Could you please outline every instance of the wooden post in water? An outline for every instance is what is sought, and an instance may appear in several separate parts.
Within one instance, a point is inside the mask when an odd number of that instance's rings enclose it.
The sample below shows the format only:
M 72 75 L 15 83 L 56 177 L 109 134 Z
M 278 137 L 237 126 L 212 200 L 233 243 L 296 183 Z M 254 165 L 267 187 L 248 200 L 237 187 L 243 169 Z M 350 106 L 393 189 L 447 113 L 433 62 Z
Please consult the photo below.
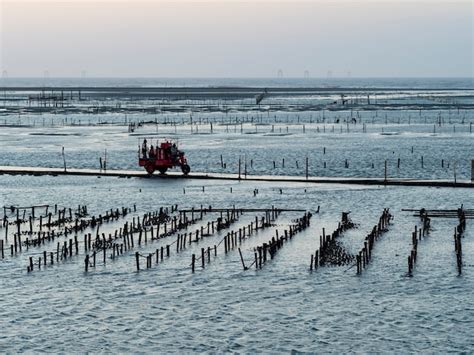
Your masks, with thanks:
M 308 166 L 309 161 L 308 160 L 308 156 L 306 156 L 305 161 L 305 170 L 306 180 L 308 180 L 308 175 L 309 177 L 308 171 L 309 167 Z
M 474 182 L 474 159 L 472 160 L 471 161 L 471 182 Z M 472 123 L 471 124 L 472 126 Z
M 87 254 L 85 258 L 85 270 L 86 274 L 88 272 L 89 264 L 89 255 Z
M 241 159 L 239 155 L 238 168 L 238 178 L 240 181 L 241 177 Z
M 64 168 L 64 172 L 68 171 L 67 170 L 66 165 L 65 154 L 64 149 L 64 145 L 62 148 L 62 153 Z
M 138 250 L 136 253 L 135 251 L 135 255 L 136 263 L 137 271 L 141 270 L 140 269 L 139 260 L 139 255 L 140 257 Z
M 239 253 L 242 264 L 244 270 L 247 270 L 248 269 L 245 264 L 241 251 L 241 250 L 242 249 L 238 248 Z

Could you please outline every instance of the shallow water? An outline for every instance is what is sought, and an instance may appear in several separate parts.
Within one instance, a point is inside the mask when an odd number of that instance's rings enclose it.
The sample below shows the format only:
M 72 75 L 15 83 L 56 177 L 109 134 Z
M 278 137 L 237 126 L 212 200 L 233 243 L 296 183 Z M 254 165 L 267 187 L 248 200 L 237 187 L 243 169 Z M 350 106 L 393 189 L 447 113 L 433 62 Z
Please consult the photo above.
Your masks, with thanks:
M 100 227 L 101 232 L 110 233 L 146 212 L 177 204 L 181 209 L 211 205 L 215 208 L 284 208 L 303 209 L 314 213 L 310 227 L 294 237 L 260 270 L 243 270 L 237 249 L 225 254 L 222 243 L 203 270 L 198 264 L 193 275 L 190 266 L 192 254 L 200 255 L 201 248 L 214 247 L 226 233 L 253 222 L 256 213 L 245 213 L 236 224 L 178 252 L 172 246 L 170 257 L 137 273 L 134 251 L 145 255 L 176 241 L 175 235 L 140 246 L 112 260 L 109 250 L 105 266 L 99 256 L 96 266 L 84 271 L 83 235 L 91 229 L 78 234 L 80 254 L 28 274 L 26 269 L 31 255 L 36 261 L 44 251 L 55 252 L 57 240 L 11 256 L 9 250 L 15 230 L 0 227 L 0 238 L 6 242 L 5 258 L 0 261 L 0 352 L 212 352 L 330 353 L 353 352 L 470 352 L 473 347 L 474 313 L 473 280 L 474 251 L 472 219 L 467 221 L 463 244 L 463 273 L 458 277 L 453 236 L 458 219 L 432 218 L 430 234 L 418 243 L 418 258 L 412 278 L 407 276 L 407 259 L 411 250 L 411 232 L 422 222 L 402 208 L 452 209 L 473 207 L 473 189 L 379 186 L 324 185 L 300 183 L 60 176 L 20 176 L 0 175 L 0 206 L 57 205 L 69 208 L 87 204 L 90 215 L 102 214 L 112 208 L 137 206 L 137 211 L 120 220 Z M 249 175 L 305 175 L 305 157 L 309 157 L 309 176 L 383 177 L 386 159 L 389 177 L 436 179 L 471 179 L 470 162 L 474 157 L 472 125 L 474 117 L 471 109 L 452 110 L 434 107 L 441 101 L 472 105 L 472 92 L 440 92 L 452 88 L 472 90 L 472 79 L 393 79 L 289 80 L 117 79 L 88 80 L 60 79 L 45 82 L 29 79 L 0 79 L 0 85 L 123 86 L 177 85 L 200 86 L 325 86 L 405 88 L 405 94 L 379 95 L 378 100 L 387 107 L 377 110 L 296 110 L 294 104 L 325 103 L 338 97 L 273 97 L 269 103 L 282 105 L 280 111 L 270 111 L 270 105 L 251 109 L 237 102 L 217 107 L 222 112 L 210 112 L 184 101 L 171 103 L 183 113 L 75 113 L 14 114 L 0 110 L 0 165 L 63 167 L 62 147 L 69 168 L 98 168 L 106 149 L 108 169 L 136 169 L 137 149 L 142 137 L 177 139 L 188 158 L 193 171 L 237 173 L 239 156 Z M 359 276 L 354 266 L 326 267 L 310 272 L 310 257 L 318 247 L 323 227 L 328 234 L 336 228 L 345 210 L 359 227 L 345 232 L 339 240 L 349 253 L 357 253 L 385 207 L 395 216 L 387 232 L 376 242 L 370 266 Z M 240 245 L 247 266 L 253 261 L 254 248 L 284 230 L 301 212 L 282 212 L 273 227 L 259 231 Z M 187 231 L 194 231 L 219 215 L 211 213 Z M 128 131 L 127 123 L 150 122 L 132 133 Z M 421 95 L 409 89 L 426 88 L 438 91 Z M 428 109 L 414 110 L 403 104 L 426 104 Z M 157 103 L 141 101 L 127 104 L 139 107 Z M 346 123 L 355 117 L 357 124 Z
M 226 126 L 214 126 L 211 134 L 210 125 L 203 125 L 192 133 L 189 124 L 177 127 L 148 125 L 131 134 L 127 132 L 127 126 L 96 126 L 36 127 L 0 128 L 0 165 L 63 167 L 62 147 L 64 147 L 67 166 L 73 168 L 99 168 L 99 157 L 105 158 L 105 150 L 109 169 L 138 169 L 137 162 L 138 146 L 144 137 L 154 137 L 153 142 L 167 138 L 177 140 L 187 155 L 192 171 L 237 173 L 239 157 L 242 163 L 242 173 L 246 168 L 249 175 L 305 175 L 305 156 L 309 159 L 309 175 L 314 176 L 376 177 L 384 177 L 384 161 L 387 160 L 388 177 L 399 178 L 447 179 L 471 179 L 471 160 L 474 156 L 473 134 L 467 121 L 453 129 L 453 125 L 438 127 L 433 135 L 433 124 L 370 124 L 366 133 L 360 125 L 306 123 L 304 129 L 302 124 L 244 125 L 233 128 Z M 221 166 L 220 155 L 227 166 Z
M 420 221 L 400 208 L 458 208 L 462 202 L 466 208 L 473 202 L 471 190 L 460 189 L 360 187 L 329 185 L 242 183 L 146 179 L 1 176 L 0 204 L 58 203 L 65 206 L 88 205 L 91 213 L 97 214 L 114 206 L 130 206 L 135 203 L 139 213 L 176 203 L 182 208 L 210 204 L 214 207 L 292 207 L 314 211 L 321 205 L 320 213 L 314 215 L 310 228 L 297 235 L 261 270 L 243 271 L 237 250 L 224 255 L 222 249 L 203 271 L 199 266 L 193 275 L 189 266 L 192 252 L 198 254 L 201 247 L 216 244 L 223 234 L 210 237 L 178 254 L 172 249 L 170 258 L 148 270 L 136 272 L 133 252 L 95 268 L 84 274 L 83 253 L 68 260 L 27 274 L 28 255 L 37 255 L 44 250 L 54 250 L 54 244 L 28 251 L 16 257 L 7 256 L 0 264 L 3 303 L 0 313 L 2 328 L 0 347 L 6 351 L 88 351 L 127 352 L 144 351 L 273 352 L 306 351 L 313 352 L 392 351 L 462 352 L 471 348 L 474 311 L 472 292 L 472 270 L 473 261 L 472 224 L 469 220 L 463 241 L 464 263 L 463 276 L 457 276 L 452 235 L 457 220 L 433 219 L 431 235 L 421 241 L 418 250 L 419 259 L 412 278 L 406 277 L 406 260 L 411 248 L 411 231 Z M 329 232 L 337 226 L 341 211 L 350 211 L 354 222 L 360 223 L 359 228 L 347 232 L 341 239 L 347 249 L 354 253 L 363 246 L 363 240 L 385 207 L 389 207 L 395 218 L 387 233 L 377 242 L 371 264 L 361 277 L 347 267 L 324 267 L 315 272 L 309 272 L 310 256 L 318 245 L 322 228 Z M 244 259 L 253 260 L 253 247 L 268 240 L 275 233 L 272 227 L 241 243 Z M 143 246 L 138 250 L 145 254 L 173 241 L 173 236 Z M 284 213 L 276 220 L 280 231 L 290 218 L 298 217 L 300 213 Z M 253 214 L 244 214 L 238 222 L 242 225 L 253 219 Z M 259 188 L 259 195 L 253 196 L 254 188 Z M 114 229 L 123 222 L 105 227 Z

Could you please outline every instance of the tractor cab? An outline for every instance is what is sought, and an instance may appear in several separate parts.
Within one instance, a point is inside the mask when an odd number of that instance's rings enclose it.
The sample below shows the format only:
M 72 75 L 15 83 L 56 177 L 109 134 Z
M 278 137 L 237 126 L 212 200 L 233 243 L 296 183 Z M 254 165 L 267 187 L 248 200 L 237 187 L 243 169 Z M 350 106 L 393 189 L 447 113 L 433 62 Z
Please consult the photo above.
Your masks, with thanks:
M 157 170 L 162 174 L 165 174 L 167 170 L 176 167 L 180 167 L 184 175 L 186 175 L 190 172 L 190 168 L 187 162 L 184 152 L 178 149 L 176 143 L 169 140 L 165 140 L 161 142 L 156 141 L 156 145 L 152 145 L 152 140 L 148 141 L 144 139 L 138 152 L 139 158 L 139 166 L 144 167 L 147 172 L 151 175 Z

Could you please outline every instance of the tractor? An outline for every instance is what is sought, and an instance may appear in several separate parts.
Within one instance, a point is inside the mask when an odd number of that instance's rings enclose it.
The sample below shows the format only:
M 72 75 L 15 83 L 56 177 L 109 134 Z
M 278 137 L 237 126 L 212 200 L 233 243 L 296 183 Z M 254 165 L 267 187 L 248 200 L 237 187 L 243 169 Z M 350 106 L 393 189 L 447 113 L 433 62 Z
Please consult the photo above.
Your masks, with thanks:
M 176 167 L 180 167 L 184 175 L 188 175 L 190 171 L 190 167 L 188 164 L 183 151 L 178 150 L 176 143 L 166 140 L 158 144 L 158 141 L 154 148 L 153 145 L 147 146 L 148 143 L 146 139 L 142 143 L 141 151 L 139 146 L 139 165 L 144 167 L 148 174 L 153 174 L 157 169 L 161 174 L 165 174 L 167 170 Z

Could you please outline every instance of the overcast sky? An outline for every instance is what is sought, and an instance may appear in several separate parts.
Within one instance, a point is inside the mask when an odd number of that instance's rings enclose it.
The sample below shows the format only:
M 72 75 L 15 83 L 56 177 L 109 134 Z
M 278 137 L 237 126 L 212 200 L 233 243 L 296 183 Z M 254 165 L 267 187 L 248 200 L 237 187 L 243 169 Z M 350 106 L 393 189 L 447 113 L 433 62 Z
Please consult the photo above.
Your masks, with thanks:
M 306 69 L 312 77 L 325 77 L 330 70 L 335 77 L 394 77 L 472 77 L 474 72 L 473 16 L 473 1 L 317 1 L 291 1 L 277 2 L 266 0 L 246 2 L 228 0 L 212 1 L 101 1 L 82 0 L 46 1 L 0 0 L 0 67 L 11 77 L 42 77 L 47 70 L 50 76 L 80 77 L 84 72 L 88 77 L 275 77 L 280 68 L 285 77 L 302 77 Z

